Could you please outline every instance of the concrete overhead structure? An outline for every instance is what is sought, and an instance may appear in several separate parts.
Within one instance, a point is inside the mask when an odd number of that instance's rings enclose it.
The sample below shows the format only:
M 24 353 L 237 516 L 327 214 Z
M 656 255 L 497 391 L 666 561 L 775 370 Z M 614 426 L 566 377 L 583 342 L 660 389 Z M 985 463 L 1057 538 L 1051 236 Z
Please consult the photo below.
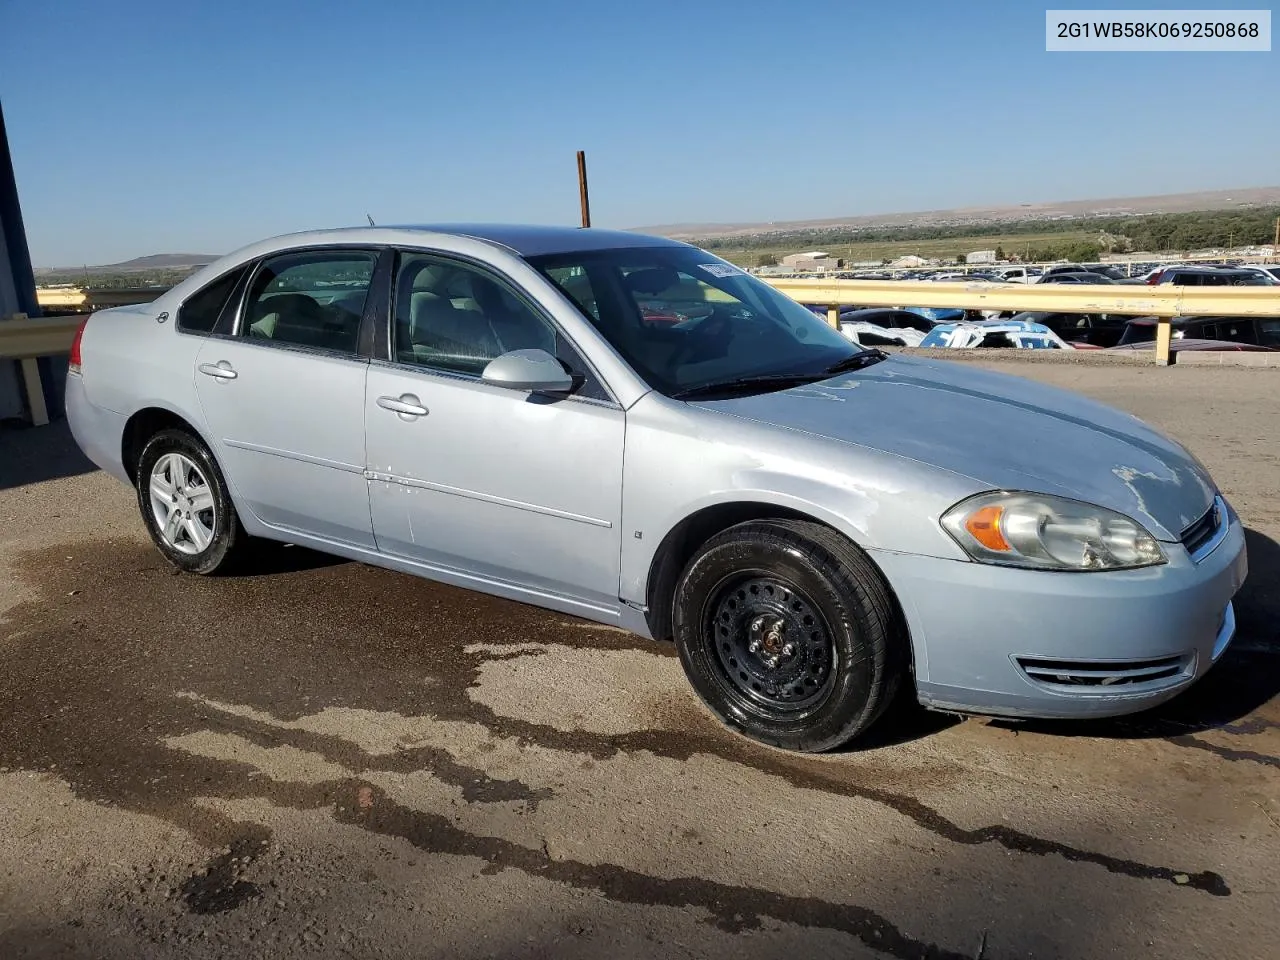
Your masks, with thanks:
M 0 105 L 0 323 L 6 322 L 16 314 L 38 317 L 40 313 L 36 298 L 33 273 L 19 203 L 2 110 Z M 0 359 L 0 420 L 24 415 L 25 407 L 18 361 Z

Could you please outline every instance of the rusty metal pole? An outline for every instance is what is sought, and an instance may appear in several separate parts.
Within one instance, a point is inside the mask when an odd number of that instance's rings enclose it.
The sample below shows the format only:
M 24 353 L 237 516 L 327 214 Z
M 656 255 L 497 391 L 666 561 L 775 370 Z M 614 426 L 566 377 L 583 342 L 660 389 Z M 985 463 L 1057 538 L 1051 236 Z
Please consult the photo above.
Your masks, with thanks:
M 577 154 L 577 159 L 582 227 L 590 228 L 590 214 L 585 155 L 585 151 L 579 150 Z

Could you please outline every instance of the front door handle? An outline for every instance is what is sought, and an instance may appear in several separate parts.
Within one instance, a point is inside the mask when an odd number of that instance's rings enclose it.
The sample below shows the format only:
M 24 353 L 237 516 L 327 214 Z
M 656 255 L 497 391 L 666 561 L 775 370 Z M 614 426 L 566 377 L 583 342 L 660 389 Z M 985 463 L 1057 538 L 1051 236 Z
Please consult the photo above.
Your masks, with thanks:
M 222 360 L 216 364 L 208 363 L 203 363 L 198 366 L 198 369 L 201 373 L 219 380 L 231 380 L 236 379 L 238 375 L 231 365 L 228 361 Z
M 377 399 L 377 404 L 384 409 L 397 413 L 403 418 L 414 418 L 428 415 L 429 411 L 415 395 L 406 393 L 398 397 L 382 396 Z

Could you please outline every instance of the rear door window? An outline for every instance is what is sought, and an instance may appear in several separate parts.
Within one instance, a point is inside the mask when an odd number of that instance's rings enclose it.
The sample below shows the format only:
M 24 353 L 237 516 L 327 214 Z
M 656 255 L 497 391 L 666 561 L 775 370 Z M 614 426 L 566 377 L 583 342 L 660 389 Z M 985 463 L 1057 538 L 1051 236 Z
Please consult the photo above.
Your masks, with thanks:
M 356 355 L 362 315 L 377 260 L 376 252 L 369 251 L 317 251 L 313 250 L 274 257 L 264 261 L 250 283 L 240 334 L 252 340 L 293 347 L 304 347 L 347 355 Z

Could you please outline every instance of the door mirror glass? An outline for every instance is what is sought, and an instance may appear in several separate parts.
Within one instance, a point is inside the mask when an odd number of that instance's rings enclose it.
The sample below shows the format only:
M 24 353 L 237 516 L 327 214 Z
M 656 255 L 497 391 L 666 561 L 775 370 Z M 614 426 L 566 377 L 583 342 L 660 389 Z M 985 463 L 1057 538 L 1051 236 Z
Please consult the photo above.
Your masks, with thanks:
M 569 393 L 574 385 L 573 379 L 558 360 L 546 351 L 534 347 L 510 351 L 495 358 L 486 365 L 481 375 L 481 381 L 496 386 L 523 391 L 557 393 Z

